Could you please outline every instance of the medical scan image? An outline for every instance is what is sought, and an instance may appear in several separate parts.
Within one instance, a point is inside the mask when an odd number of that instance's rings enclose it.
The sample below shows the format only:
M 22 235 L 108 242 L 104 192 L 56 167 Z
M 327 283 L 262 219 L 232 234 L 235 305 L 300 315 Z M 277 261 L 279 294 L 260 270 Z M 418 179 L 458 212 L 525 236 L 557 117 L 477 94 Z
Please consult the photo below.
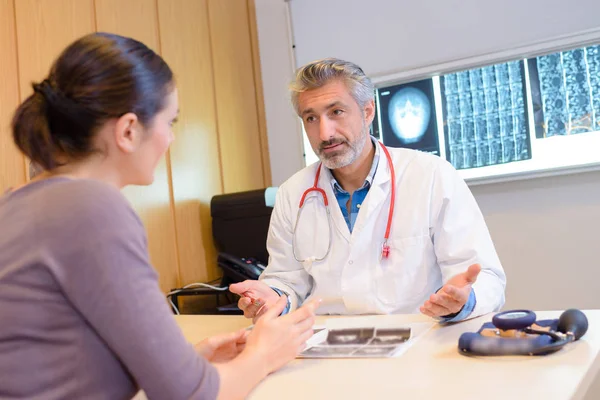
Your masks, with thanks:
M 415 143 L 422 139 L 428 127 L 431 116 L 431 111 L 432 107 L 428 98 L 423 91 L 414 87 L 406 87 L 395 93 L 391 98 L 388 107 L 389 122 L 396 136 L 404 143 Z
M 376 115 L 373 126 L 373 135 L 377 138 L 381 139 L 386 146 L 409 148 L 440 155 L 433 85 L 432 78 L 420 81 L 378 88 L 376 98 L 377 102 Z
M 386 328 L 360 327 L 356 328 L 350 328 L 332 329 L 328 330 L 326 338 L 315 343 L 304 350 L 299 357 L 318 358 L 340 358 L 348 357 L 352 358 L 363 357 L 390 357 L 400 350 L 403 345 L 410 340 L 412 331 L 410 327 Z

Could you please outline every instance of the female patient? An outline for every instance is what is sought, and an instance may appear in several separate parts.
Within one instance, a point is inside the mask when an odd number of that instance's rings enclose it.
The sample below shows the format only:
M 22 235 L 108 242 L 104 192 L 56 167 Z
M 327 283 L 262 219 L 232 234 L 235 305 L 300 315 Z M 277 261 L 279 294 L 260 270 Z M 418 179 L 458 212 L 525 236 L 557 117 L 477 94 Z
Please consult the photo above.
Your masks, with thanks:
M 156 274 L 149 261 L 143 224 L 119 190 L 128 185 L 149 185 L 153 180 L 153 171 L 173 139 L 172 126 L 178 114 L 177 93 L 170 68 L 156 53 L 137 41 L 115 35 L 94 33 L 71 44 L 56 60 L 47 79 L 34 86 L 34 93 L 17 109 L 13 121 L 14 141 L 24 154 L 45 170 L 27 185 L 16 188 L 0 199 L 0 398 L 90 398 L 122 399 L 132 397 L 139 387 L 155 399 L 244 398 L 260 380 L 292 359 L 310 336 L 316 304 L 310 304 L 289 315 L 277 317 L 286 305 L 284 298 L 261 319 L 250 334 L 239 332 L 211 338 L 194 346 L 185 341 L 159 289 Z

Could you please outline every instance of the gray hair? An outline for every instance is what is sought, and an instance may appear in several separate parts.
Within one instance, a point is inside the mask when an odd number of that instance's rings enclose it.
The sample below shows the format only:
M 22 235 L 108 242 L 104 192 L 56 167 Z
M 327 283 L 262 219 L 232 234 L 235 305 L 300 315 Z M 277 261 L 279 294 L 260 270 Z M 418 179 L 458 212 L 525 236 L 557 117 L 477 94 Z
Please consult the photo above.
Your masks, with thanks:
M 374 99 L 374 85 L 359 66 L 353 63 L 335 58 L 328 58 L 312 62 L 302 67 L 297 70 L 295 79 L 290 85 L 291 97 L 292 103 L 297 113 L 300 113 L 298 101 L 299 93 L 309 90 L 319 88 L 334 80 L 339 80 L 343 81 L 349 90 L 351 95 L 357 103 L 362 109 L 366 104 Z

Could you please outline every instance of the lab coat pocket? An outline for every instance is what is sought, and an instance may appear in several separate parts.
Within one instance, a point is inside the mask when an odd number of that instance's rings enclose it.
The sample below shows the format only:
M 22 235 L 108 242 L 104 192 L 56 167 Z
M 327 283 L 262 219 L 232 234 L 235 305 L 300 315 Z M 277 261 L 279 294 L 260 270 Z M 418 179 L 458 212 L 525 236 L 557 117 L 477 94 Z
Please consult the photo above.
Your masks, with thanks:
M 427 287 L 427 270 L 426 265 L 427 253 L 431 244 L 431 238 L 427 235 L 395 239 L 390 242 L 390 254 L 388 258 L 380 261 L 375 272 L 376 296 L 382 304 L 399 308 L 415 302 L 416 298 L 420 299 Z

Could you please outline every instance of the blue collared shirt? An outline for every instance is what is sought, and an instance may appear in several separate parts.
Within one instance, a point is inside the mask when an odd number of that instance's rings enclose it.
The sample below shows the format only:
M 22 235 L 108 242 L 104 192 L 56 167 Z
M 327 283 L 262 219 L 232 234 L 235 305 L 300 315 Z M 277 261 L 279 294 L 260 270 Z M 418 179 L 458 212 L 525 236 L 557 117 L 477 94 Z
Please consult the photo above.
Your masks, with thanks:
M 363 185 L 352 194 L 344 190 L 333 176 L 331 173 L 331 183 L 335 196 L 350 232 L 352 232 L 353 228 L 361 206 L 368 193 L 373 181 L 376 172 L 380 157 L 380 147 L 377 143 L 375 138 L 371 136 L 371 142 L 375 148 L 375 153 L 369 173 Z M 351 197 L 351 203 L 348 211 L 347 205 Z

